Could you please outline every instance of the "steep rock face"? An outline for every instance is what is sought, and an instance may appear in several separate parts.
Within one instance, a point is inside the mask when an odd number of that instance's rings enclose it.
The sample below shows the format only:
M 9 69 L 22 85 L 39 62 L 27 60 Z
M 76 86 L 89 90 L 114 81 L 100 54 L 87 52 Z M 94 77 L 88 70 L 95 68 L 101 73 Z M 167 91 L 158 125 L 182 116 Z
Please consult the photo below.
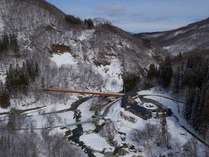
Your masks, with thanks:
M 96 89 L 101 90 L 113 90 L 118 91 L 122 90 L 123 81 L 122 77 L 126 77 L 130 73 L 142 77 L 144 74 L 144 68 L 151 63 L 155 62 L 153 58 L 154 52 L 144 45 L 142 41 L 133 37 L 128 33 L 108 24 L 99 25 L 90 29 L 85 26 L 85 24 L 75 25 L 66 20 L 66 15 L 55 7 L 42 0 L 0 0 L 0 34 L 14 34 L 17 36 L 20 56 L 16 61 L 17 63 L 28 58 L 32 58 L 38 62 L 41 70 L 41 74 L 40 79 L 45 80 L 47 86 Z M 63 62 L 58 60 L 67 54 L 68 57 Z M 55 47 L 59 47 L 61 53 L 57 54 Z M 15 57 L 7 57 L 10 60 Z
M 191 52 L 195 50 L 205 50 L 209 49 L 209 19 L 207 19 L 202 21 L 195 23 L 189 25 L 178 29 L 165 32 L 150 33 L 146 33 L 135 35 L 138 36 L 138 37 L 148 39 L 155 42 L 156 43 L 161 47 L 161 51 L 164 51 L 172 55 L 176 55 L 179 53 Z

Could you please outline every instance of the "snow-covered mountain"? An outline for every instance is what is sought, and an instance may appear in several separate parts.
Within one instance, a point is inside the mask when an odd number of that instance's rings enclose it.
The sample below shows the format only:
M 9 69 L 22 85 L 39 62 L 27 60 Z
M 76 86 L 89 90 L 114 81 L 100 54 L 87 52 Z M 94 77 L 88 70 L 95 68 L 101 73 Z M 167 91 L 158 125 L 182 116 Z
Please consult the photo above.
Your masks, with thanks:
M 83 89 L 111 90 L 120 91 L 122 90 L 123 82 L 123 78 L 129 74 L 133 74 L 142 77 L 144 74 L 144 68 L 151 63 L 156 61 L 152 58 L 156 54 L 144 45 L 141 39 L 137 39 L 133 37 L 128 33 L 113 26 L 105 23 L 91 28 L 87 27 L 83 22 L 77 25 L 72 22 L 73 16 L 66 15 L 55 7 L 43 0 L 0 0 L 0 34 L 13 34 L 17 36 L 20 56 L 16 61 L 20 63 L 28 58 L 32 58 L 39 63 L 41 71 L 41 76 L 49 86 L 78 88 Z M 12 63 L 12 58 L 10 55 L 9 59 L 8 64 Z
M 157 45 L 161 48 L 161 51 L 164 51 L 172 55 L 177 55 L 178 53 L 182 53 L 196 51 L 208 50 L 209 48 L 209 19 L 205 19 L 205 20 L 200 21 L 181 28 L 169 31 L 164 32 L 148 33 L 144 33 L 135 35 L 135 36 L 146 39 L 151 41 Z
M 155 156 L 164 157 L 188 157 L 192 156 L 207 157 L 209 151 L 205 143 L 198 139 L 198 135 L 191 133 L 193 130 L 183 117 L 184 102 L 180 102 L 164 91 L 157 88 L 138 92 L 132 99 L 134 103 L 124 103 L 124 98 L 86 96 L 82 95 L 55 94 L 44 92 L 43 88 L 51 87 L 83 90 L 119 92 L 123 90 L 124 83 L 132 83 L 145 75 L 147 66 L 152 63 L 156 63 L 165 55 L 163 50 L 177 53 L 176 49 L 165 49 L 173 43 L 179 44 L 182 37 L 187 47 L 190 43 L 186 39 L 191 37 L 195 42 L 197 38 L 192 38 L 192 34 L 197 31 L 196 24 L 189 26 L 191 30 L 186 33 L 173 31 L 147 35 L 141 35 L 137 38 L 131 34 L 111 25 L 108 21 L 98 19 L 83 21 L 78 18 L 66 14 L 44 0 L 0 0 L 0 107 L 0 156 L 9 157 L 93 157 L 151 157 Z M 160 115 L 169 109 L 173 114 L 164 117 Z M 197 24 L 200 31 L 208 29 L 207 25 L 203 26 Z M 205 43 L 207 39 L 199 41 Z M 202 37 L 201 32 L 197 35 Z M 131 82 L 124 82 L 126 79 Z M 189 29 L 186 27 L 181 30 Z

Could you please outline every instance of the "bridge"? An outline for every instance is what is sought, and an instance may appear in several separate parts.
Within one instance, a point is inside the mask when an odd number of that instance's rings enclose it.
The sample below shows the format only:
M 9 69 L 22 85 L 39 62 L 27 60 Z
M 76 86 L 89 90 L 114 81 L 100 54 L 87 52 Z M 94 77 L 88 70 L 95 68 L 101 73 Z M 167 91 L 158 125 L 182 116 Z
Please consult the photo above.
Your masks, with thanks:
M 47 88 L 49 89 L 44 89 L 45 92 L 54 93 L 59 93 L 70 94 L 68 93 L 74 94 L 89 95 L 100 96 L 104 96 L 117 97 L 121 97 L 125 95 L 124 93 L 120 93 L 108 92 L 99 92 L 89 91 L 73 90 L 64 89 L 56 88 Z

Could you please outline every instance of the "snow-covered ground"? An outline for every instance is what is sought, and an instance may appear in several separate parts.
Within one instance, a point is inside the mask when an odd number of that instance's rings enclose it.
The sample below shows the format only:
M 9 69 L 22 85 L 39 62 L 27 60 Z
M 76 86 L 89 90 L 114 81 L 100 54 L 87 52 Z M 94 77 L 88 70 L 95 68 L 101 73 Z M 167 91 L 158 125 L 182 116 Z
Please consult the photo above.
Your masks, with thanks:
M 122 91 L 123 87 L 122 70 L 122 68 L 119 60 L 117 59 L 113 59 L 112 58 L 111 63 L 112 64 L 104 66 L 102 65 L 98 67 L 96 67 L 96 69 L 103 78 L 104 78 L 105 82 L 105 88 L 102 90 L 107 91 L 117 92 Z
M 68 52 L 66 52 L 62 54 L 53 54 L 51 58 L 52 61 L 56 63 L 58 67 L 61 67 L 63 65 L 76 65 L 77 63 L 76 59 Z
M 130 131 L 132 129 L 143 129 L 145 125 L 146 121 L 140 118 L 129 112 L 124 110 L 125 109 L 121 107 L 121 103 L 120 101 L 118 102 L 111 107 L 108 114 L 107 113 L 107 118 L 111 119 L 115 124 L 115 126 L 118 130 L 119 131 L 125 132 L 126 133 Z M 127 120 L 124 121 L 124 117 L 133 117 L 136 121 L 134 123 Z
M 81 112 L 81 122 L 88 121 L 86 120 L 91 120 L 93 115 L 94 115 L 94 112 L 92 111 L 90 111 L 91 106 L 93 102 L 94 101 L 95 101 L 94 97 L 93 99 L 91 99 L 81 104 L 78 108 Z M 84 131 L 88 131 L 93 130 L 95 129 L 95 125 L 91 123 L 87 123 L 82 125 Z
M 78 40 L 82 41 L 87 40 L 89 40 L 93 35 L 95 31 L 96 30 L 91 29 L 93 30 L 89 30 L 81 31 L 81 33 L 79 37 L 78 35 Z
M 31 125 L 35 128 L 42 128 L 49 127 L 49 123 L 50 123 L 51 127 L 55 129 L 61 133 L 65 133 L 65 130 L 61 130 L 58 128 L 66 127 L 69 125 L 73 128 L 75 127 L 71 125 L 75 123 L 75 119 L 73 119 L 74 115 L 74 111 L 69 111 L 70 108 L 72 103 L 78 100 L 78 98 L 74 96 L 72 96 L 65 102 L 58 102 L 52 103 L 50 99 L 42 100 L 44 99 L 37 100 L 32 97 L 31 98 L 27 98 L 25 97 L 21 99 L 12 99 L 11 102 L 11 107 L 6 109 L 0 109 L 0 113 L 10 112 L 11 109 L 14 108 L 17 110 L 24 111 L 20 114 L 24 117 L 24 122 L 22 126 L 20 127 L 25 128 L 26 128 L 30 125 Z M 9 120 L 9 116 L 7 115 L 2 115 L 0 118 L 5 120 Z
M 93 134 L 86 134 L 81 136 L 80 139 L 82 141 L 88 146 L 92 149 L 96 151 L 103 152 L 101 151 L 109 152 L 113 152 L 114 150 L 115 149 L 111 146 L 110 145 L 106 140 L 104 137 L 102 137 L 99 135 L 95 133 L 91 133 Z

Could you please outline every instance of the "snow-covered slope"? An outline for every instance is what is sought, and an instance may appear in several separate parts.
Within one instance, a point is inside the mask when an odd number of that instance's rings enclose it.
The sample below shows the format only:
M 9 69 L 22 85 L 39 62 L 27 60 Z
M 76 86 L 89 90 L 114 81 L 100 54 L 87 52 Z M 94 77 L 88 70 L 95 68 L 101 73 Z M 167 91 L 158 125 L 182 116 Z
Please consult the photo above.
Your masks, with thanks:
M 143 38 L 151 42 L 156 43 L 151 45 L 154 47 L 162 49 L 159 51 L 164 51 L 168 53 L 170 54 L 168 55 L 174 55 L 174 56 L 180 53 L 184 53 L 196 51 L 207 50 L 209 49 L 209 40 L 208 42 L 209 36 L 209 20 L 207 17 L 207 19 L 197 22 L 193 23 L 181 28 L 169 31 L 164 32 L 150 33 L 145 33 L 134 35 L 140 37 L 138 38 Z M 155 46 L 158 45 L 157 47 Z
M 151 63 L 155 62 L 152 56 L 147 53 L 151 51 L 145 46 L 141 40 L 133 37 L 128 33 L 116 27 L 106 24 L 100 25 L 89 29 L 83 22 L 79 25 L 74 25 L 70 22 L 66 20 L 66 15 L 55 7 L 42 0 L 0 0 L 0 16 L 1 30 L 5 33 L 13 34 L 17 35 L 18 43 L 21 55 L 16 61 L 29 59 L 30 58 L 39 63 L 41 72 L 40 79 L 47 81 L 47 86 L 84 89 L 105 90 L 121 91 L 123 85 L 122 76 L 127 77 L 130 73 L 141 77 L 145 73 L 144 68 Z M 61 49 L 62 53 L 58 53 L 59 49 Z M 2 29 L 4 24 L 4 31 Z
M 63 65 L 73 65 L 77 64 L 76 60 L 74 59 L 72 55 L 68 52 L 64 52 L 66 53 L 60 55 L 58 54 L 53 54 L 52 58 L 50 59 L 55 62 L 58 67 L 61 67 Z

